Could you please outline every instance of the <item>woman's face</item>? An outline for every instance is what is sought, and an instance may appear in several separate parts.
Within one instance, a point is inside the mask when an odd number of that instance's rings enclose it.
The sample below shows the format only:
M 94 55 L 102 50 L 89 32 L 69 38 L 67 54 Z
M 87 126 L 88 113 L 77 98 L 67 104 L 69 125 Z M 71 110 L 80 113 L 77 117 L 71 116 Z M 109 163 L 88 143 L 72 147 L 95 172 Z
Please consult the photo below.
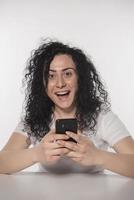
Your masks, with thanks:
M 56 55 L 50 64 L 48 76 L 48 83 L 46 92 L 49 97 L 53 102 L 55 105 L 55 109 L 59 109 L 65 111 L 70 111 L 74 109 L 75 107 L 75 101 L 76 93 L 78 86 L 77 81 L 78 77 L 77 76 L 76 67 L 71 57 L 71 56 L 64 54 L 59 54 L 61 55 Z

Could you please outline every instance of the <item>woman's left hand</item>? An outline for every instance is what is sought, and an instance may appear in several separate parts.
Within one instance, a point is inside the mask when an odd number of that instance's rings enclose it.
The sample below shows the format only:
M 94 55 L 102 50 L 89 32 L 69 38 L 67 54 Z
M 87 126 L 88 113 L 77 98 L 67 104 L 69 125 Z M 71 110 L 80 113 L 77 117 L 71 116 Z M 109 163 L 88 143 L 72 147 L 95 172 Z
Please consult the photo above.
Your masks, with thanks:
M 85 166 L 90 166 L 99 164 L 98 161 L 98 157 L 99 151 L 95 146 L 91 140 L 86 136 L 82 135 L 80 132 L 77 134 L 76 134 L 72 132 L 68 132 L 67 130 L 66 134 L 70 137 L 73 138 L 76 142 L 63 141 L 58 141 L 58 143 L 63 145 L 65 147 L 71 150 L 65 155 L 68 157 L 69 157 L 73 160 Z

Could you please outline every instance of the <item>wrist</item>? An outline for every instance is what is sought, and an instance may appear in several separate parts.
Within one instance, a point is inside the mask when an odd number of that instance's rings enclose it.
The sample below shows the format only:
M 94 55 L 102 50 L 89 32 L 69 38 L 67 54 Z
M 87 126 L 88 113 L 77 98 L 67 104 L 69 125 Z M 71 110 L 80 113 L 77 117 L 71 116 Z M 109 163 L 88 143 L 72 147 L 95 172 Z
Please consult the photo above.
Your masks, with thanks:
M 34 164 L 38 163 L 39 162 L 38 155 L 38 151 L 37 147 L 34 147 L 30 148 L 30 149 L 32 153 L 32 160 Z
M 95 165 L 98 165 L 103 167 L 104 165 L 104 159 L 105 151 L 101 150 L 102 149 L 97 149 L 96 152 L 95 161 Z
M 111 160 L 111 157 L 112 159 L 114 155 L 115 157 L 115 153 L 109 152 L 108 152 L 104 150 L 99 149 L 98 152 L 97 157 L 96 161 L 97 159 L 97 164 L 101 166 L 102 168 L 107 169 L 109 164 L 110 164 Z

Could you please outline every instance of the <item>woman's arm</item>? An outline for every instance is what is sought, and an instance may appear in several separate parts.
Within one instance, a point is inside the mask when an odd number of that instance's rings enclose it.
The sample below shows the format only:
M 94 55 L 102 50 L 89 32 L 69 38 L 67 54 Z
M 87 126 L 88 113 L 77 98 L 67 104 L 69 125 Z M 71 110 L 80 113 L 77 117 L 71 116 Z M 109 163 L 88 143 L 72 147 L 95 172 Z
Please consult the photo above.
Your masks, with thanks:
M 125 176 L 134 177 L 134 141 L 131 137 L 127 137 L 121 140 L 113 146 L 113 148 L 117 153 L 108 152 L 100 150 L 98 152 L 98 156 L 97 154 L 98 159 L 97 159 L 99 164 L 100 163 L 104 168 L 120 174 Z
M 127 154 L 115 153 L 103 151 L 100 150 L 99 154 L 97 155 L 100 156 L 99 162 L 96 164 L 100 164 L 103 168 L 119 174 L 122 175 L 130 177 L 133 177 L 134 179 L 134 154 Z
M 54 141 L 59 140 L 65 140 L 69 138 L 67 135 L 63 134 L 55 134 L 55 132 L 54 131 L 50 131 L 41 141 L 39 144 L 32 148 L 28 148 L 30 144 L 26 136 L 23 135 L 19 133 L 14 132 L 5 146 L 0 152 L 0 173 L 12 173 L 17 172 L 26 168 L 34 164 L 39 162 L 45 164 L 51 164 L 55 163 L 59 159 L 61 155 L 68 153 L 70 151 L 66 148 L 62 148 L 65 146 L 60 145 L 56 142 Z
M 85 166 L 88 166 L 99 165 L 103 168 L 114 172 L 125 176 L 134 177 L 134 141 L 131 137 L 127 137 L 121 140 L 116 144 L 113 147 L 117 153 L 114 153 L 106 151 L 96 148 L 92 141 L 87 137 L 82 135 L 80 135 L 70 132 L 66 132 L 68 136 L 72 137 L 73 139 L 77 141 L 77 143 L 62 141 L 57 143 L 64 145 L 66 148 L 70 149 L 70 152 L 66 155 L 69 157 L 73 160 Z
M 11 173 L 19 171 L 24 169 L 34 164 L 35 163 L 34 160 L 35 149 L 33 148 L 28 148 L 30 144 L 27 139 L 27 137 L 21 134 L 17 133 L 14 132 L 9 139 L 9 140 L 5 146 L 0 152 L 0 173 Z

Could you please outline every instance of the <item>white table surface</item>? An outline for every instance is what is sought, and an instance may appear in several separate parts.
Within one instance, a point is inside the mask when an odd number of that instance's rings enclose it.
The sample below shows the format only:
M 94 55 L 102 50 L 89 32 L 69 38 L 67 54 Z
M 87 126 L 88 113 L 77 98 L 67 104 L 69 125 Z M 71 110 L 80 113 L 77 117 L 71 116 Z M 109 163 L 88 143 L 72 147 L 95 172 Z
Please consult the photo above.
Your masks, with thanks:
M 65 174 L 59 175 L 47 173 L 38 173 L 22 172 L 17 174 L 7 175 L 0 175 L 0 200 L 104 200 L 134 200 L 134 179 L 129 178 L 117 175 L 93 174 L 94 175 L 86 174 Z

